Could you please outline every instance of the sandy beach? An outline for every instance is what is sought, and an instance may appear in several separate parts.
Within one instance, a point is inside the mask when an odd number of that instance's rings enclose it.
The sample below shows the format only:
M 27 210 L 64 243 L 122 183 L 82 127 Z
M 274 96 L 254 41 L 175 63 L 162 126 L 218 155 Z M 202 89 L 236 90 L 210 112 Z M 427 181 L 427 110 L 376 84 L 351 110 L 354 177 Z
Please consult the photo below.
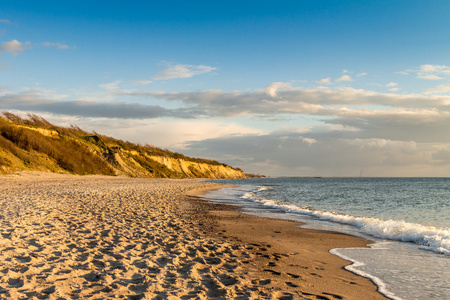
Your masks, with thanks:
M 185 180 L 137 179 L 122 177 L 90 176 L 78 176 L 37 173 L 21 173 L 0 177 L 0 299 L 278 299 L 385 299 L 370 280 L 355 275 L 343 269 L 348 262 L 330 254 L 328 249 L 344 247 L 363 247 L 369 242 L 362 239 L 335 233 L 297 228 L 298 223 L 249 216 L 239 213 L 233 207 L 209 203 L 194 196 L 205 190 L 219 188 L 218 184 Z

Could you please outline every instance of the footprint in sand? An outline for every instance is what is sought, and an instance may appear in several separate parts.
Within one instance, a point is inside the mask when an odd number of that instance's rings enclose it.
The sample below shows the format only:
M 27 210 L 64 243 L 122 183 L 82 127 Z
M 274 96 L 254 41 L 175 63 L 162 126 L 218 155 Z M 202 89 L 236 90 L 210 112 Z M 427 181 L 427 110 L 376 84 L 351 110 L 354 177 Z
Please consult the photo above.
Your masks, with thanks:
M 296 278 L 301 278 L 301 276 L 291 273 L 286 273 L 287 275 L 293 278 L 298 279 Z
M 285 282 L 285 284 L 291 287 L 295 287 L 293 288 L 300 287 L 298 285 L 291 282 Z
M 263 280 L 260 280 L 258 283 L 261 285 L 267 285 L 271 283 L 272 282 L 271 279 L 267 279 Z
M 8 281 L 9 286 L 15 288 L 19 288 L 23 286 L 24 285 L 24 281 L 22 279 L 18 278 L 9 278 Z
M 86 274 L 82 276 L 84 279 L 90 282 L 95 282 L 99 281 L 102 277 L 100 273 L 95 272 L 91 272 L 91 273 Z
M 269 269 L 264 269 L 263 271 L 271 273 L 274 275 L 280 276 L 281 274 L 281 272 L 279 272 Z
M 316 273 L 310 273 L 310 275 L 316 276 L 320 278 L 324 277 Z
M 336 299 L 344 299 L 342 296 L 330 293 L 324 292 L 323 293 L 323 294 L 331 296 Z
M 269 262 L 267 266 L 270 267 L 276 267 L 277 266 L 276 263 L 272 262 Z
M 228 286 L 236 284 L 239 281 L 236 278 L 226 274 L 219 274 L 218 277 L 220 281 L 223 285 Z

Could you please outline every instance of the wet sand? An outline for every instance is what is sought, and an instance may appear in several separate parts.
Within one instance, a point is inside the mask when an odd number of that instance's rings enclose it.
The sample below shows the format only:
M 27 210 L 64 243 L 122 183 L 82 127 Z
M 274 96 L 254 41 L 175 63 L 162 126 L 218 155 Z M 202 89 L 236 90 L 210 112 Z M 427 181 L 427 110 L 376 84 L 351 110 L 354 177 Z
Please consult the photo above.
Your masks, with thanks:
M 244 215 L 229 206 L 211 204 L 192 195 L 207 189 L 219 188 L 217 184 L 184 180 L 136 179 L 122 177 L 80 176 L 34 173 L 0 176 L 0 288 L 0 299 L 277 299 L 383 299 L 370 281 L 342 269 L 346 262 L 328 253 L 329 248 L 363 246 L 368 242 L 361 239 L 333 233 L 296 228 L 296 223 L 255 217 Z

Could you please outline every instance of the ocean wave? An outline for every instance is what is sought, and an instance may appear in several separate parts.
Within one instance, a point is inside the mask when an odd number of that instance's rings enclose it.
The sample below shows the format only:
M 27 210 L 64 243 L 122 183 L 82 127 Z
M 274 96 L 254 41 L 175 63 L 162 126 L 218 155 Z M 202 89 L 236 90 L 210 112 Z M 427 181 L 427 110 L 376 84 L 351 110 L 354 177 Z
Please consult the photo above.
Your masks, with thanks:
M 421 248 L 445 255 L 450 255 L 450 230 L 413 223 L 409 223 L 402 220 L 385 220 L 376 218 L 362 217 L 358 217 L 334 212 L 317 210 L 309 207 L 303 207 L 284 202 L 257 197 L 254 193 L 267 189 L 265 186 L 250 192 L 245 193 L 242 198 L 258 202 L 264 205 L 284 210 L 288 212 L 311 216 L 321 220 L 353 226 L 357 228 L 363 233 L 374 237 L 415 243 L 421 246 Z

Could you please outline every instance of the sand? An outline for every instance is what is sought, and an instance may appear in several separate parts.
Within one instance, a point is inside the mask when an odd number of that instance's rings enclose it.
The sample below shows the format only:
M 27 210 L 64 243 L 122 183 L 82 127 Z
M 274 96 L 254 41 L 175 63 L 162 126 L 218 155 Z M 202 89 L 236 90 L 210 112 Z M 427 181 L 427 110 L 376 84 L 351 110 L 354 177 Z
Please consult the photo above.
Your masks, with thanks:
M 21 173 L 0 177 L 0 299 L 277 299 L 383 299 L 370 281 L 342 269 L 348 263 L 328 253 L 329 248 L 364 246 L 368 241 L 339 234 L 301 229 L 293 222 L 265 219 L 243 215 L 230 206 L 210 204 L 191 195 L 221 186 L 217 184 L 182 180 L 146 179 L 98 176 L 78 176 L 36 173 Z

